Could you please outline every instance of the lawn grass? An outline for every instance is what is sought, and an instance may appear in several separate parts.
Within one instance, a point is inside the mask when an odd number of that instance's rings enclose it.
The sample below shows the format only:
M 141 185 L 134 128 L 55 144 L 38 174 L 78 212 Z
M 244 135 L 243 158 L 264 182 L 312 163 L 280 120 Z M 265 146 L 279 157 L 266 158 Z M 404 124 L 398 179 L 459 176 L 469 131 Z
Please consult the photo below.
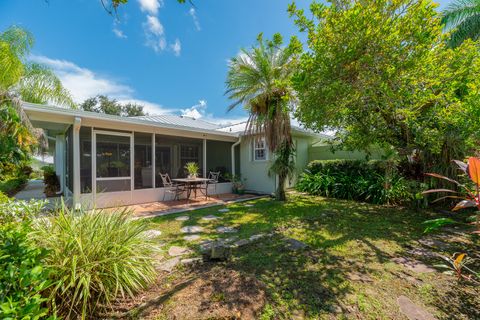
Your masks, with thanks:
M 202 239 L 214 239 L 230 237 L 246 238 L 258 233 L 273 233 L 274 236 L 235 250 L 231 261 L 220 265 L 224 268 L 253 276 L 264 284 L 268 299 L 259 318 L 265 319 L 317 318 L 406 319 L 400 312 L 396 300 L 403 294 L 438 318 L 453 318 L 464 319 L 479 318 L 480 314 L 476 307 L 480 302 L 477 288 L 467 283 L 458 283 L 454 277 L 440 272 L 426 273 L 417 273 L 393 261 L 392 258 L 408 256 L 408 249 L 419 247 L 418 240 L 425 237 L 421 223 L 435 215 L 428 212 L 301 195 L 291 194 L 287 203 L 278 202 L 268 199 L 249 201 L 254 207 L 247 207 L 242 203 L 228 205 L 229 213 L 217 212 L 221 207 L 214 207 L 151 219 L 156 228 L 162 231 L 161 240 L 166 242 L 166 247 L 173 245 L 189 246 L 198 250 L 198 242 L 186 242 L 179 228 L 189 225 L 198 225 L 203 227 Z M 308 244 L 309 248 L 303 251 L 286 250 L 284 237 L 294 238 Z M 232 226 L 239 230 L 234 234 L 218 234 L 214 229 L 219 226 Z M 463 248 L 454 243 L 450 250 L 438 249 L 441 254 L 450 254 Z M 212 214 L 223 218 L 215 221 L 201 221 L 201 217 Z M 187 221 L 175 221 L 180 214 L 192 217 Z M 442 261 L 424 261 L 428 266 Z M 478 249 L 478 242 L 471 242 L 472 248 Z M 175 299 L 167 303 L 170 307 L 175 304 Z M 225 294 L 218 292 L 212 299 Z

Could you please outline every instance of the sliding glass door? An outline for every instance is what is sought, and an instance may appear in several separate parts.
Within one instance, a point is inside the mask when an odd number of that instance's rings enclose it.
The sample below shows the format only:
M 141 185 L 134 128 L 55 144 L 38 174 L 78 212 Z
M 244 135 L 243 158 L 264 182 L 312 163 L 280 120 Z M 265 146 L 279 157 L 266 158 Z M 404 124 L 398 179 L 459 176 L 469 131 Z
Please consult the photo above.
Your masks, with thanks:
M 94 135 L 95 173 L 95 179 L 94 184 L 96 189 L 96 193 L 100 193 L 124 191 L 132 191 L 132 142 L 133 138 L 132 134 L 115 132 L 99 131 L 95 131 Z

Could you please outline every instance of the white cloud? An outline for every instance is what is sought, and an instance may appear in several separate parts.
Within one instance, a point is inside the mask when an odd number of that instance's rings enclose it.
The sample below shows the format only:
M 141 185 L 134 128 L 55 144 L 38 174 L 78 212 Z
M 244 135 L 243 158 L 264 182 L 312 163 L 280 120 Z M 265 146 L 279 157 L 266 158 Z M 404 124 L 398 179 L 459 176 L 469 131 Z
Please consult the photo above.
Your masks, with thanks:
M 144 25 L 148 32 L 152 33 L 153 35 L 160 36 L 164 35 L 164 30 L 163 26 L 160 22 L 158 18 L 154 16 L 148 15 L 147 18 L 147 20 Z
M 204 117 L 206 112 L 207 106 L 207 101 L 205 100 L 199 100 L 198 103 L 188 108 L 180 110 L 182 116 L 191 117 L 197 119 Z
M 163 6 L 163 0 L 138 0 L 140 5 L 140 9 L 144 12 L 146 12 L 149 14 L 153 15 L 157 15 L 159 8 Z
M 167 45 L 163 26 L 157 17 L 149 15 L 147 15 L 147 20 L 143 25 L 145 33 L 146 39 L 146 46 L 150 47 L 157 53 L 162 51 L 166 49 Z
M 202 119 L 209 122 L 221 125 L 228 125 L 244 121 L 248 118 L 244 116 L 238 117 L 219 117 L 208 112 L 208 104 L 206 100 L 202 99 L 192 106 L 187 108 L 172 108 L 163 106 L 160 104 L 145 100 L 135 97 L 135 90 L 129 86 L 121 83 L 116 80 L 104 75 L 99 74 L 89 69 L 81 67 L 74 63 L 66 60 L 57 59 L 53 59 L 43 56 L 32 55 L 29 60 L 49 66 L 60 79 L 65 87 L 71 92 L 75 102 L 80 103 L 89 98 L 99 95 L 105 95 L 115 99 L 122 103 L 136 103 L 144 106 L 144 110 L 151 115 L 166 114 L 175 114 L 192 117 L 198 119 Z
M 181 43 L 179 39 L 177 38 L 174 43 L 170 45 L 171 49 L 172 49 L 175 55 L 175 56 L 179 56 L 181 52 Z
M 112 30 L 113 32 L 117 37 L 123 39 L 128 37 L 123 33 L 124 32 L 116 27 L 115 26 Z
M 146 111 L 151 114 L 159 114 L 172 113 L 177 110 L 166 108 L 159 104 L 135 98 L 134 93 L 134 89 L 127 85 L 119 83 L 119 82 L 106 76 L 101 75 L 86 68 L 83 68 L 69 61 L 49 58 L 44 56 L 37 56 L 33 55 L 30 60 L 46 65 L 51 68 L 60 79 L 65 87 L 70 91 L 75 102 L 80 103 L 89 98 L 99 95 L 105 95 L 123 102 L 130 102 L 140 104 L 144 106 Z
M 189 15 L 192 17 L 196 30 L 199 31 L 201 30 L 201 28 L 198 17 L 196 13 L 196 12 L 195 8 L 191 7 L 189 11 Z

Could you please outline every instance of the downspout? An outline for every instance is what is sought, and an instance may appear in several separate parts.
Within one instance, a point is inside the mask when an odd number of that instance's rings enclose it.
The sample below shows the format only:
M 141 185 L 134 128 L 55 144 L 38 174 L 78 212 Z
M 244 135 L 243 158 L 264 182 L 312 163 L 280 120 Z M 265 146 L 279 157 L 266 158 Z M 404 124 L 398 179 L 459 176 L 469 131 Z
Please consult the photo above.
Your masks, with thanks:
M 231 163 L 232 167 L 231 172 L 232 172 L 232 176 L 235 176 L 236 172 L 235 171 L 235 147 L 241 143 L 241 136 L 240 136 L 238 141 L 234 143 L 231 147 Z

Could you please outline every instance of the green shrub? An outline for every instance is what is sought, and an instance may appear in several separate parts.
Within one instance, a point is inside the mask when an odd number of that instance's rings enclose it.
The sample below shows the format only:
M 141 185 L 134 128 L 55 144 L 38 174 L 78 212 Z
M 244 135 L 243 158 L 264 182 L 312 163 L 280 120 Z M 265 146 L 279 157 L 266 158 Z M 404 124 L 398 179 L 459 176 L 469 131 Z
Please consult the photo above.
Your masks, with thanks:
M 39 248 L 36 243 L 32 240 L 30 222 L 29 218 L 22 221 L 15 221 L 11 220 L 7 222 L 1 220 L 0 224 L 0 319 L 37 319 L 45 317 L 49 311 L 45 306 L 46 299 L 41 296 L 41 292 L 48 287 L 48 276 L 49 270 L 43 267 L 42 260 L 45 255 L 45 251 Z
M 12 177 L 8 178 L 5 180 L 0 181 L 0 192 L 2 192 L 10 196 L 14 195 L 17 191 L 19 191 L 22 187 L 27 181 L 28 180 L 26 176 L 19 176 L 17 177 Z
M 296 186 L 297 190 L 315 195 L 352 200 L 369 202 L 377 204 L 401 204 L 410 202 L 414 197 L 412 191 L 411 184 L 407 180 L 400 176 L 395 167 L 385 161 L 339 160 L 325 160 L 323 161 L 314 161 L 309 164 L 305 173 L 302 174 Z
M 102 210 L 94 210 L 90 212 L 73 212 L 62 206 L 56 214 L 49 219 L 38 220 L 35 226 L 36 231 L 35 237 L 39 245 L 48 251 L 45 261 L 47 266 L 53 270 L 52 275 L 53 284 L 49 290 L 51 308 L 59 315 L 66 318 L 95 318 L 98 312 L 104 310 L 116 296 L 132 295 L 139 290 L 144 288 L 155 280 L 156 274 L 152 257 L 156 249 L 154 241 L 144 233 L 150 228 L 148 223 L 142 219 L 132 220 L 129 212 L 125 210 L 117 210 L 107 212 Z
M 46 200 L 36 200 L 22 201 L 10 199 L 2 203 L 0 200 L 0 224 L 15 222 L 26 222 L 31 221 L 34 217 L 38 217 L 42 211 L 45 206 L 47 202 Z
M 0 192 L 0 204 L 2 204 L 7 202 L 11 199 L 8 196 L 1 191 Z

